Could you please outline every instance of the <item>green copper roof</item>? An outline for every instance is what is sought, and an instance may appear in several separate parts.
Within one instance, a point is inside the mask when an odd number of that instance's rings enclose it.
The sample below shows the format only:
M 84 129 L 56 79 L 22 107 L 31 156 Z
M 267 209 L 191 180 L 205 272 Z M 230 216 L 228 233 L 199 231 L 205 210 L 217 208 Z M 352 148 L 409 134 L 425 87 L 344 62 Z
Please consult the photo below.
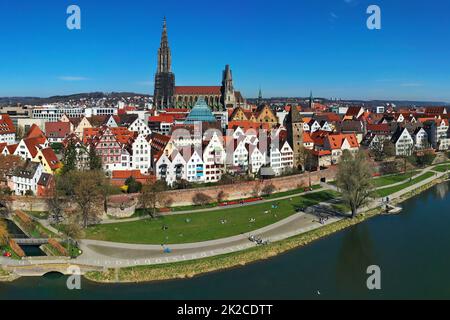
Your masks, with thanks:
M 215 122 L 217 121 L 208 105 L 203 97 L 200 97 L 188 116 L 185 121 L 186 124 L 193 124 L 197 122 Z

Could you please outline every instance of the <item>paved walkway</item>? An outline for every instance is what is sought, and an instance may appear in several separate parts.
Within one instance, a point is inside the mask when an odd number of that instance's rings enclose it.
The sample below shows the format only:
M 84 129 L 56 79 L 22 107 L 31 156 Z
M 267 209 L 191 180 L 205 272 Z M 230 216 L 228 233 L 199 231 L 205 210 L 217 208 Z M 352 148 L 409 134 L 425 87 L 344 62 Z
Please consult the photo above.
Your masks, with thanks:
M 252 235 L 271 242 L 278 241 L 322 227 L 317 218 L 317 213 L 326 214 L 330 213 L 330 203 L 323 203 L 309 208 L 304 212 L 295 214 L 277 223 L 249 233 L 218 240 L 197 243 L 174 245 L 167 246 L 173 251 L 169 253 L 164 253 L 163 247 L 156 245 L 142 245 L 115 243 L 90 240 L 82 240 L 80 244 L 83 254 L 71 262 L 75 264 L 114 268 L 141 265 L 153 265 L 192 260 L 241 251 L 257 245 L 247 239 Z M 60 259 L 52 260 L 48 258 L 41 260 L 35 259 L 22 261 L 0 258 L 0 264 L 14 266 L 32 266 L 42 264 L 59 264 L 68 262 Z M 392 201 L 447 174 L 435 172 L 434 176 L 389 196 Z M 360 211 L 365 211 L 382 206 L 382 199 L 376 199 Z M 324 224 L 330 224 L 345 218 L 337 216 L 330 216 Z M 427 168 L 418 176 L 433 169 Z M 285 196 L 284 200 L 296 196 Z M 306 213 L 312 210 L 315 214 Z M 277 199 L 268 201 L 278 201 Z

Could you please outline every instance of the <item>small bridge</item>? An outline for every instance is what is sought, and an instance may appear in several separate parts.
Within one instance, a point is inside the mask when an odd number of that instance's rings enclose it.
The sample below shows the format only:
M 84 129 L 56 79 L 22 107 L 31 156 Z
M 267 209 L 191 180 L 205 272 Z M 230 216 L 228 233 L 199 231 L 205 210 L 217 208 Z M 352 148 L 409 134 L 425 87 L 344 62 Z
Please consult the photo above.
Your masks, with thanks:
M 5 270 L 15 274 L 15 275 L 23 277 L 31 277 L 42 276 L 49 273 L 59 273 L 63 275 L 72 275 L 74 268 L 78 269 L 81 275 L 83 275 L 87 272 L 92 271 L 105 271 L 102 267 L 89 266 L 85 265 L 70 264 L 70 262 L 53 263 L 44 261 L 38 264 L 34 263 L 29 265 L 21 266 L 4 266 Z
M 47 244 L 49 239 L 47 239 L 41 238 L 43 239 L 35 238 L 14 238 L 16 239 L 12 239 L 19 245 L 40 245 Z

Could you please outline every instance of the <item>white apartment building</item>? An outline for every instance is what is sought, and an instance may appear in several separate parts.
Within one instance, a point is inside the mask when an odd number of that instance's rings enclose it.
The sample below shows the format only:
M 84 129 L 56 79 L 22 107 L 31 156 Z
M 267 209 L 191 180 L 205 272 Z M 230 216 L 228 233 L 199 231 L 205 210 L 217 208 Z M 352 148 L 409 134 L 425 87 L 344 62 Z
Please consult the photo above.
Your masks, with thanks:
M 43 168 L 41 164 L 37 162 L 32 162 L 28 161 L 24 166 L 16 169 L 14 173 L 11 177 L 12 187 L 12 191 L 13 189 L 16 195 L 25 195 L 27 191 L 31 191 L 35 196 L 37 193 L 37 188 L 39 180 L 43 172 Z
M 151 167 L 151 146 L 145 135 L 139 134 L 132 144 L 132 155 L 131 168 L 136 170 L 140 170 L 142 174 L 148 173 L 148 172 Z M 124 156 L 126 155 L 121 155 Z
M 91 107 L 87 108 L 75 107 L 61 107 L 53 105 L 46 105 L 42 106 L 33 108 L 31 117 L 34 119 L 42 119 L 48 122 L 56 122 L 60 121 L 61 117 L 65 115 L 69 118 L 80 118 L 84 116 L 89 118 L 94 116 L 98 116 L 117 115 L 118 113 L 117 108 L 107 107 Z

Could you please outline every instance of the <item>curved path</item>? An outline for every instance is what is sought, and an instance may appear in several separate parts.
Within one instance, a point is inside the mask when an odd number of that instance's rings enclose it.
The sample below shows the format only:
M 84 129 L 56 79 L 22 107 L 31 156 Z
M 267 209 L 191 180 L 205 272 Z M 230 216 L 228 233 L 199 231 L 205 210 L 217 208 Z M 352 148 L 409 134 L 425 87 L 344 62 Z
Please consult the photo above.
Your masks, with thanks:
M 84 254 L 70 262 L 74 264 L 111 268 L 116 268 L 143 265 L 153 265 L 191 260 L 241 251 L 256 246 L 256 244 L 248 240 L 250 234 L 242 234 L 233 237 L 205 242 L 167 246 L 173 251 L 166 254 L 161 246 L 149 245 L 140 245 L 105 242 L 90 240 L 83 240 L 79 243 Z M 303 212 L 295 214 L 277 223 L 255 231 L 251 234 L 272 242 L 281 240 L 313 230 L 324 226 L 317 221 L 317 216 Z M 11 266 L 30 266 L 42 264 L 50 264 L 67 263 L 66 260 L 47 258 L 22 261 L 0 258 L 0 264 Z M 447 173 L 435 172 L 435 175 L 416 184 L 391 195 L 389 199 L 394 200 L 418 188 L 444 176 Z M 314 206 L 314 213 L 328 214 L 330 202 Z M 382 205 L 382 199 L 376 199 L 360 211 L 365 211 Z M 325 224 L 330 224 L 344 218 L 332 216 Z M 421 174 L 432 170 L 432 168 L 426 168 Z M 295 196 L 286 196 L 290 198 Z

